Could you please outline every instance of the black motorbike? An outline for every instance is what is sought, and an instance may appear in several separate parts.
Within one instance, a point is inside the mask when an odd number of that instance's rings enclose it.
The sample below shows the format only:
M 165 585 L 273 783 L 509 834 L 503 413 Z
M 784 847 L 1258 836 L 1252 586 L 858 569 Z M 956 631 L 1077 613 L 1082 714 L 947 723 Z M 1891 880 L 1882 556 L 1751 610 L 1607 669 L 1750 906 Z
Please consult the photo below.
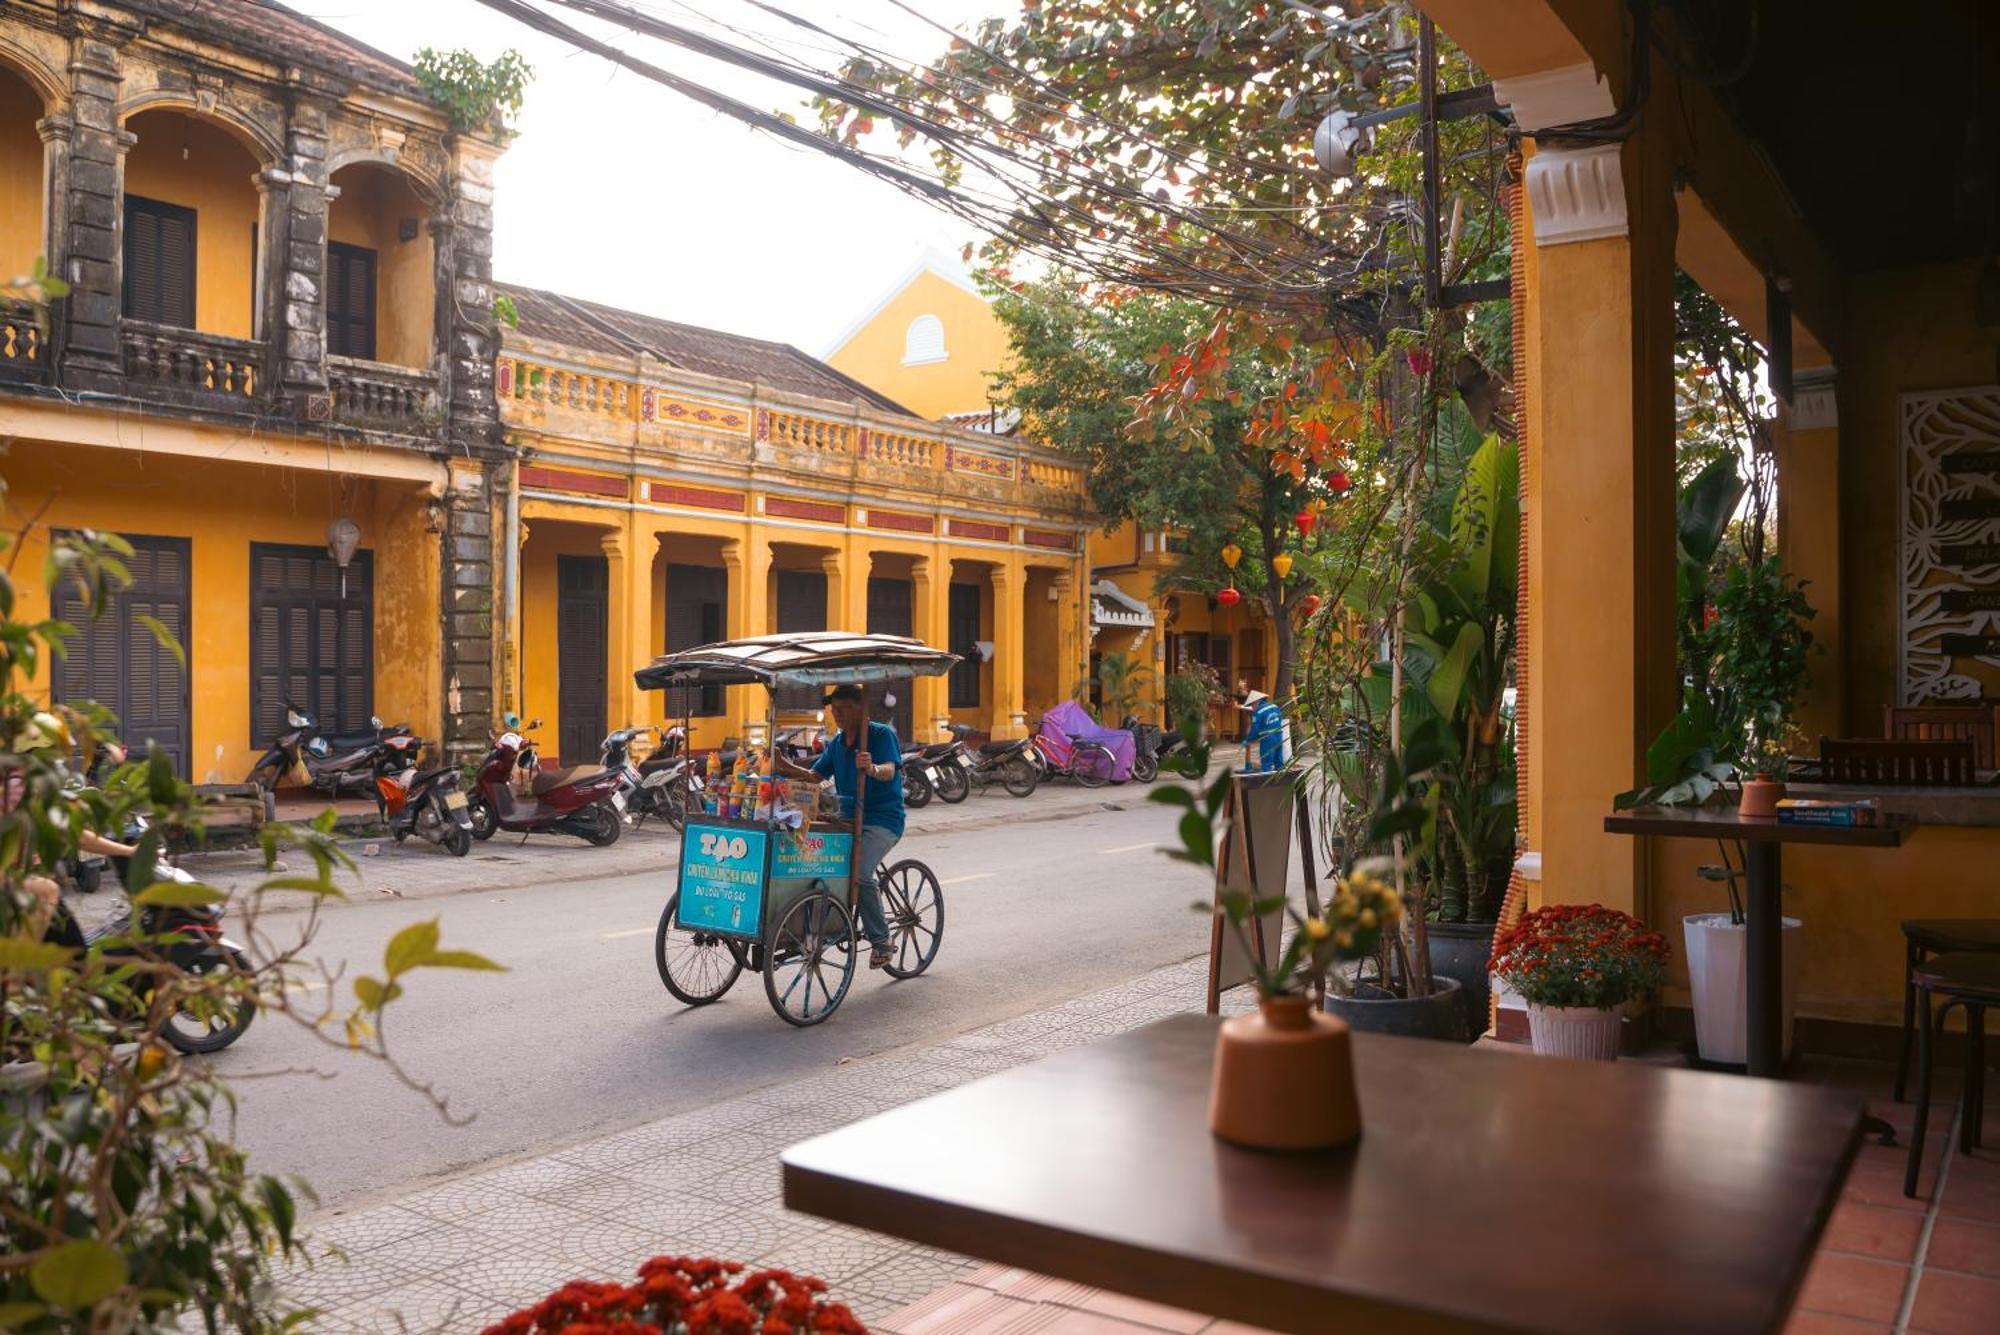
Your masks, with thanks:
M 379 743 L 390 736 L 411 735 L 407 724 L 386 728 L 378 717 L 370 717 L 370 733 L 328 737 L 321 734 L 317 720 L 287 699 L 286 729 L 255 765 L 245 781 L 260 787 L 268 796 L 294 770 L 303 769 L 312 788 L 330 797 L 373 792 L 375 785 L 374 763 Z
M 1132 734 L 1134 741 L 1134 758 L 1132 768 L 1132 779 L 1146 783 L 1154 782 L 1160 771 L 1162 758 L 1185 743 L 1178 734 L 1168 734 L 1155 724 L 1140 721 L 1134 716 L 1127 715 L 1119 726 Z
M 422 744 L 412 733 L 402 732 L 386 735 L 373 749 L 372 767 L 379 815 L 398 844 L 413 835 L 442 846 L 454 857 L 465 857 L 472 847 L 473 831 L 467 796 L 460 788 L 461 773 L 452 765 L 420 771 L 417 764 Z
M 970 784 L 977 785 L 982 792 L 994 782 L 1000 782 L 1011 795 L 1023 798 L 1032 794 L 1040 783 L 1040 771 L 1032 756 L 1030 740 L 1025 738 L 1008 741 L 977 740 L 984 735 L 967 725 L 951 724 L 946 727 L 958 741 L 957 764 Z
M 704 786 L 700 773 L 688 762 L 685 728 L 678 726 L 665 729 L 641 727 L 617 730 L 605 737 L 599 762 L 605 769 L 619 771 L 623 777 L 620 793 L 625 797 L 624 820 L 630 828 L 640 828 L 649 817 L 663 818 L 675 831 L 683 828 L 688 811 Z M 657 744 L 646 759 L 636 764 L 631 759 L 632 742 L 650 732 L 656 733 Z

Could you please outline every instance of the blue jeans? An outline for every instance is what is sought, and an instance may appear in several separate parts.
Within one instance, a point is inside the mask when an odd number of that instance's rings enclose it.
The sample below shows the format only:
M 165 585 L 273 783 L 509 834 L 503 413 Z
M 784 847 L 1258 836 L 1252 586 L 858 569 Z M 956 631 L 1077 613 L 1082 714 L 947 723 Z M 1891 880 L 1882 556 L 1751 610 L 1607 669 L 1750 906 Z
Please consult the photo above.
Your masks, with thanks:
M 901 835 L 880 825 L 863 825 L 857 848 L 858 868 L 858 899 L 863 932 L 875 949 L 887 949 L 890 943 L 890 934 L 883 908 L 878 878 L 881 865 L 890 850 L 900 841 Z

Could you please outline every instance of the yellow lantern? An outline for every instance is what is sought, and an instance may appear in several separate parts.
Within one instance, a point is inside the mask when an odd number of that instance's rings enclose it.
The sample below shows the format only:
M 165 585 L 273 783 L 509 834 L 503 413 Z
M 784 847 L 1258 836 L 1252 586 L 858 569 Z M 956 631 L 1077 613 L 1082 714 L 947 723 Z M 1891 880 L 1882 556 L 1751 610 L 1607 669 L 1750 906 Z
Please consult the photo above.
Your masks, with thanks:
M 1220 549 L 1220 556 L 1226 566 L 1233 571 L 1237 566 L 1242 556 L 1242 548 L 1231 541 Z
M 1271 558 L 1271 565 L 1280 582 L 1287 578 L 1294 562 L 1293 556 L 1287 551 L 1282 551 Z

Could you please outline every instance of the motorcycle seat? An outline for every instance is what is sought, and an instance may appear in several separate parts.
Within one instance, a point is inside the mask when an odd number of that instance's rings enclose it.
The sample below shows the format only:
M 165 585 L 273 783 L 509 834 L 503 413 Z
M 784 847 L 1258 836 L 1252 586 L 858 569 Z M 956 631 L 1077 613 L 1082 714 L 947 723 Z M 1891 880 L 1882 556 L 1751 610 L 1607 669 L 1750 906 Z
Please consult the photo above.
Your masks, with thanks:
M 421 783 L 431 781 L 440 776 L 456 772 L 455 767 L 447 766 L 419 772 L 414 782 Z
M 1023 743 L 1019 740 L 1007 741 L 988 742 L 980 745 L 979 749 L 980 755 L 991 756 L 1003 755 L 1021 749 Z
M 553 769 L 544 768 L 537 771 L 532 781 L 531 792 L 538 796 L 564 786 L 606 772 L 601 765 L 579 765 Z

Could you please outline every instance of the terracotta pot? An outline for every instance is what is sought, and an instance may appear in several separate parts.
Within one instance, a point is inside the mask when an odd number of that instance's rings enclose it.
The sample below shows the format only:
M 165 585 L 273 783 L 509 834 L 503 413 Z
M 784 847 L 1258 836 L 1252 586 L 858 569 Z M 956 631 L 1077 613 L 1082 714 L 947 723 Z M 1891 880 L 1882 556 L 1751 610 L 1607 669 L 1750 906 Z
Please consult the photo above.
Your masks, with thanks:
M 1258 1013 L 1229 1018 L 1219 1032 L 1213 1073 L 1209 1120 L 1214 1135 L 1236 1144 L 1258 1149 L 1299 1150 L 1331 1148 L 1354 1140 L 1361 1132 L 1348 1026 L 1339 1019 L 1313 1010 L 1307 997 L 1260 998 Z
M 1739 805 L 1739 814 L 1746 817 L 1761 818 L 1774 818 L 1777 813 L 1777 802 L 1786 796 L 1786 783 L 1761 776 L 1746 780 L 1743 784 Z
M 1619 1056 L 1623 1008 L 1553 1007 L 1529 1005 L 1531 1047 L 1536 1054 L 1585 1060 L 1614 1061 Z

